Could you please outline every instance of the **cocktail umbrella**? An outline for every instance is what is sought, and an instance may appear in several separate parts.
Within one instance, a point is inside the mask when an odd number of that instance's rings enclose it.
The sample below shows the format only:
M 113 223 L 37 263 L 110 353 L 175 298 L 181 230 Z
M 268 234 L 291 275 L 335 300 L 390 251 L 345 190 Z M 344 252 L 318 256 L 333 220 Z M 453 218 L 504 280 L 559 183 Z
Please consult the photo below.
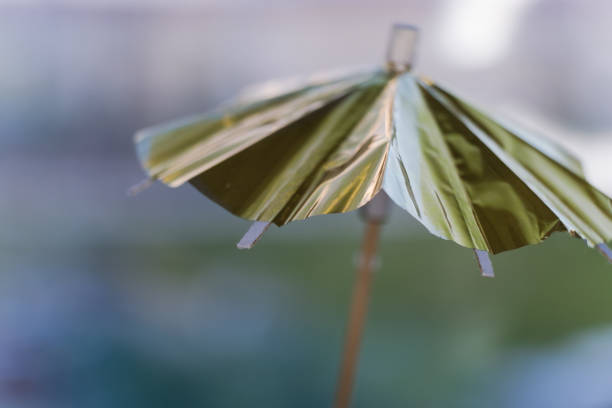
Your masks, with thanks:
M 488 114 L 436 84 L 410 72 L 417 29 L 411 26 L 397 25 L 393 27 L 385 69 L 337 75 L 318 76 L 291 83 L 273 83 L 241 95 L 235 103 L 211 113 L 139 131 L 135 139 L 138 156 L 150 180 L 159 180 L 174 188 L 187 182 L 233 214 L 255 222 L 237 246 L 250 249 L 271 223 L 280 226 L 316 215 L 347 212 L 362 207 L 367 226 L 355 289 L 335 406 L 348 406 L 368 297 L 371 270 L 380 226 L 388 210 L 388 198 L 420 221 L 433 234 L 474 250 L 483 276 L 494 276 L 488 253 L 497 253 L 540 242 L 556 231 L 566 231 L 596 247 L 612 261 L 612 252 L 604 243 L 612 239 L 612 201 L 585 180 L 579 162 L 559 146 Z

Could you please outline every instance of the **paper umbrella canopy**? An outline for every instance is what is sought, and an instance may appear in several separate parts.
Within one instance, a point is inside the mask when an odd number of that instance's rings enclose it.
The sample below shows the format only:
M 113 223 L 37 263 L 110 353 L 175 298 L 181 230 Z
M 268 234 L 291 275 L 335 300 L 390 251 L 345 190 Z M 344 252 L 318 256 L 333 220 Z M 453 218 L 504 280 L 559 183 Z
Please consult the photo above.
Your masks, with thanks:
M 347 212 L 366 205 L 382 188 L 393 201 L 423 224 L 432 234 L 478 250 L 496 253 L 540 242 L 556 231 L 568 231 L 611 257 L 605 242 L 612 239 L 612 201 L 585 180 L 579 162 L 559 146 L 493 117 L 433 82 L 410 72 L 410 65 L 391 60 L 386 68 L 337 76 L 317 76 L 295 83 L 273 83 L 240 96 L 232 105 L 211 113 L 140 131 L 135 138 L 138 156 L 149 177 L 175 188 L 187 182 L 232 213 L 245 219 L 280 225 L 322 214 Z

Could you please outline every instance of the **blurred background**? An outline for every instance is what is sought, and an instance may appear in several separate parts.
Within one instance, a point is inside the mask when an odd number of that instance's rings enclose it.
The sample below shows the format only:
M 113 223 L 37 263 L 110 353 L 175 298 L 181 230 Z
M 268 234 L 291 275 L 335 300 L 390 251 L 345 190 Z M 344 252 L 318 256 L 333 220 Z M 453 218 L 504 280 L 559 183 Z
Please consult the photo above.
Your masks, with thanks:
M 250 224 L 215 206 L 188 185 L 175 190 L 158 185 L 134 198 L 126 198 L 125 189 L 144 177 L 133 152 L 132 135 L 139 128 L 210 109 L 255 82 L 336 67 L 381 64 L 391 23 L 404 21 L 422 27 L 416 69 L 490 111 L 517 121 L 574 150 L 583 161 L 588 179 L 612 196 L 612 24 L 612 3 L 606 0 L 307 0 L 0 0 L 0 407 L 304 407 L 331 405 L 362 226 L 356 214 L 318 217 L 269 231 L 253 251 L 239 252 L 234 245 Z M 396 208 L 382 238 L 381 265 L 375 279 L 354 398 L 354 407 L 612 407 L 612 267 L 597 252 L 564 234 L 556 234 L 545 243 L 492 257 L 498 277 L 481 279 L 471 251 L 432 237 L 409 215 Z

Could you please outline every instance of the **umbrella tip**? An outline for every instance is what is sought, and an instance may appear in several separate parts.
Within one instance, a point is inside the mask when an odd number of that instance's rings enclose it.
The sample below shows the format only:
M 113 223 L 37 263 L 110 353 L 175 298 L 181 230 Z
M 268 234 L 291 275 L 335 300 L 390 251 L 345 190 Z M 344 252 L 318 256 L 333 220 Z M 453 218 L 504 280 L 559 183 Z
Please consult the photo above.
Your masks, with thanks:
M 598 250 L 602 255 L 608 259 L 608 261 L 612 263 L 612 249 L 609 248 L 606 244 L 602 243 L 601 243 L 596 246 Z
M 126 192 L 127 196 L 133 197 L 134 196 L 149 188 L 153 185 L 155 179 L 151 178 L 147 178 L 143 180 L 142 180 L 136 184 L 130 187 Z
M 481 276 L 491 278 L 495 277 L 493 268 L 491 260 L 487 251 L 482 250 L 478 249 L 473 249 L 478 263 L 479 268 L 481 272 Z
M 388 71 L 392 73 L 397 74 L 409 71 L 413 66 L 416 44 L 419 30 L 417 26 L 409 24 L 396 23 L 392 27 L 391 33 L 388 45 L 386 60 Z
M 252 223 L 250 227 L 238 243 L 237 246 L 238 249 L 251 249 L 269 227 L 271 223 L 269 222 L 256 221 Z

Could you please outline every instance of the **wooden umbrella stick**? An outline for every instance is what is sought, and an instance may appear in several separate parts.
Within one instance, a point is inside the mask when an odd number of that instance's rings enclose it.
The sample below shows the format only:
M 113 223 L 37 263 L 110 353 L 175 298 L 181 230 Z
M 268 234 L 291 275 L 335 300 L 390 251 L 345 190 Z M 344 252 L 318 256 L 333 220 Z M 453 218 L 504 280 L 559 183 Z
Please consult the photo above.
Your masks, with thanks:
M 381 225 L 384 221 L 389 211 L 389 197 L 382 191 L 360 211 L 366 223 L 364 239 L 362 245 L 360 257 L 357 269 L 351 304 L 345 338 L 344 349 L 338 380 L 334 408 L 348 408 L 350 402 L 358 360 L 359 352 L 369 301 L 373 269 L 375 263 Z
M 370 202 L 360 209 L 360 213 L 366 222 L 366 229 L 354 287 L 344 348 L 344 352 L 337 387 L 334 408 L 349 408 L 364 324 L 367 312 L 372 276 L 380 230 L 380 225 L 384 222 L 388 215 L 390 207 L 390 199 L 384 191 L 380 191 Z M 386 58 L 387 70 L 391 73 L 398 74 L 408 71 L 412 68 L 418 31 L 416 26 L 396 24 L 392 29 L 388 45 Z
M 344 353 L 338 383 L 335 404 L 335 408 L 347 408 L 350 402 L 364 325 L 369 301 L 373 266 L 375 258 L 380 229 L 380 223 L 373 221 L 367 221 L 362 249 L 362 255 L 358 266 L 356 280 L 353 291 L 352 300 L 344 348 Z

